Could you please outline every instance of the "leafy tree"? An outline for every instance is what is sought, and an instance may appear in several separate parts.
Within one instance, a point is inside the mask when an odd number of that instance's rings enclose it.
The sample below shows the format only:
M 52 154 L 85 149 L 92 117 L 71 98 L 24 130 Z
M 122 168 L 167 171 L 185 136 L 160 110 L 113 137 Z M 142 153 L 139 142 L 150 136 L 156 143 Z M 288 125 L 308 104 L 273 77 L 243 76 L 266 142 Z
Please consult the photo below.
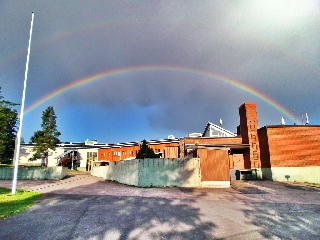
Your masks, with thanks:
M 12 108 L 17 105 L 19 105 L 3 99 L 4 98 L 1 94 L 1 86 L 0 89 L 0 162 L 3 163 L 11 163 L 13 158 L 14 151 L 15 145 L 15 140 L 17 132 L 17 128 L 16 125 L 18 121 L 18 114 L 16 110 Z
M 56 122 L 56 116 L 54 110 L 52 106 L 49 106 L 48 108 L 43 111 L 42 116 L 41 130 L 36 131 L 33 136 L 32 136 L 30 141 L 35 144 L 34 149 L 33 147 L 34 152 L 35 152 L 33 156 L 30 160 L 31 161 L 44 157 L 46 160 L 45 164 L 47 165 L 48 150 L 50 149 L 55 150 L 57 144 L 60 142 L 58 138 L 61 134 L 57 129 Z
M 149 147 L 148 148 L 147 141 L 145 140 L 143 140 L 142 143 L 140 150 L 137 152 L 136 159 L 153 158 L 157 158 L 160 157 L 156 154 L 155 154 L 153 149 Z

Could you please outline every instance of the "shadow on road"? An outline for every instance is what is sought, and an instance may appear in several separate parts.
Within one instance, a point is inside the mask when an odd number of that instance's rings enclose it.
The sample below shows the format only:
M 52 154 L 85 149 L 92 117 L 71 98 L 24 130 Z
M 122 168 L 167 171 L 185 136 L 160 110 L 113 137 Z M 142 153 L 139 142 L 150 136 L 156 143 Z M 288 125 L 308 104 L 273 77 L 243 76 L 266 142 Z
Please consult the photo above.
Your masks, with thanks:
M 140 188 L 128 186 L 108 181 L 99 181 L 91 184 L 87 184 L 87 178 L 81 180 L 85 185 L 68 188 L 54 188 L 58 190 L 46 194 L 31 208 L 26 211 L 13 216 L 0 222 L 0 239 L 161 239 L 301 239 L 319 239 L 320 233 L 320 208 L 319 193 L 306 187 L 289 187 L 285 184 L 266 181 L 234 182 L 230 189 L 146 188 Z
M 281 203 L 251 203 L 252 210 L 244 210 L 245 216 L 251 224 L 262 227 L 260 233 L 268 239 L 275 236 L 281 239 L 319 239 L 320 233 L 319 225 L 320 227 L 320 206 L 313 204 L 303 204 Z
M 320 189 L 307 186 L 296 186 L 292 184 L 288 184 L 284 183 L 267 181 L 251 181 L 248 185 L 235 182 L 232 188 L 244 194 L 236 197 L 235 200 L 245 202 L 247 207 L 242 209 L 247 224 L 261 228 L 258 232 L 266 239 L 319 239 L 320 233 L 320 205 L 318 200 L 320 199 Z M 237 235 L 231 235 L 230 238 L 235 238 L 240 237 Z M 244 195 L 248 199 L 242 199 Z
M 73 188 L 72 192 L 86 192 L 83 194 L 70 194 L 69 190 L 59 190 L 59 193 L 48 193 L 29 210 L 0 222 L 1 230 L 5 226 L 13 226 L 1 232 L 0 237 L 2 239 L 117 239 L 211 239 L 216 226 L 212 221 L 201 221 L 200 216 L 200 209 L 191 206 L 194 200 L 190 199 L 170 199 L 159 196 L 153 197 L 133 196 L 95 195 L 86 194 L 90 189 L 101 188 L 96 182 L 95 184 Z M 133 191 L 138 189 L 126 186 L 122 191 L 126 189 Z M 114 187 L 114 194 L 117 195 L 117 189 Z M 16 225 L 17 221 L 20 225 Z

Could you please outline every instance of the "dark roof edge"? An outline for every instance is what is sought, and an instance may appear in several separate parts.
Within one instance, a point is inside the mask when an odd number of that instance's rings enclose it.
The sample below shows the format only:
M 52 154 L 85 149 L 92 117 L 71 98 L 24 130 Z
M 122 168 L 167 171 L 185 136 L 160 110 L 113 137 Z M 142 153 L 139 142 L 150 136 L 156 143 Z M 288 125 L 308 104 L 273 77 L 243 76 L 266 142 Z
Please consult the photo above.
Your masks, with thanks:
M 267 125 L 262 127 L 259 129 L 268 128 L 289 128 L 289 127 L 293 128 L 297 128 L 302 127 L 302 128 L 311 127 L 320 127 L 320 125 Z

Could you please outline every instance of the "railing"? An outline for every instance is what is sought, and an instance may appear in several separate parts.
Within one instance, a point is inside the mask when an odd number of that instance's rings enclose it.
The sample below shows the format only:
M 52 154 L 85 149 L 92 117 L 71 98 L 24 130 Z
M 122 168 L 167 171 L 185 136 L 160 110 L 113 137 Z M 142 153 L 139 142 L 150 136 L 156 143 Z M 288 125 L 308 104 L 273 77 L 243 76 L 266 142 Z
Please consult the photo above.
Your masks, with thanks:
M 58 160 L 57 161 L 56 165 L 59 166 L 63 166 L 71 162 L 72 160 L 77 161 L 77 157 L 75 155 L 74 157 L 75 150 L 69 150 L 63 153 L 63 154 L 56 157 L 54 157 Z
M 65 157 L 67 158 L 63 157 L 59 159 L 58 160 L 56 165 L 59 166 L 63 166 L 67 164 L 72 161 L 72 157 Z

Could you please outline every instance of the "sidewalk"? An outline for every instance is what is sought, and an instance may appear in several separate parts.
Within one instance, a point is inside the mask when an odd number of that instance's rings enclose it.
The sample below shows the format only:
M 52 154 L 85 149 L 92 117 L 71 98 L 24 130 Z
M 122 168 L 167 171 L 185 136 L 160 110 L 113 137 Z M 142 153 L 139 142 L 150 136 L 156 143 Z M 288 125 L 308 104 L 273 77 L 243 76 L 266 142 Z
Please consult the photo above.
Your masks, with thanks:
M 290 184 L 267 181 L 232 181 L 232 188 L 222 189 L 155 188 L 140 188 L 128 186 L 93 177 L 85 173 L 77 174 L 71 173 L 69 177 L 60 181 L 18 181 L 18 188 L 27 189 L 45 193 L 43 197 L 29 209 L 0 222 L 0 239 L 319 239 L 320 231 L 320 189 L 302 184 Z M 12 181 L 0 180 L 0 187 L 11 187 Z

